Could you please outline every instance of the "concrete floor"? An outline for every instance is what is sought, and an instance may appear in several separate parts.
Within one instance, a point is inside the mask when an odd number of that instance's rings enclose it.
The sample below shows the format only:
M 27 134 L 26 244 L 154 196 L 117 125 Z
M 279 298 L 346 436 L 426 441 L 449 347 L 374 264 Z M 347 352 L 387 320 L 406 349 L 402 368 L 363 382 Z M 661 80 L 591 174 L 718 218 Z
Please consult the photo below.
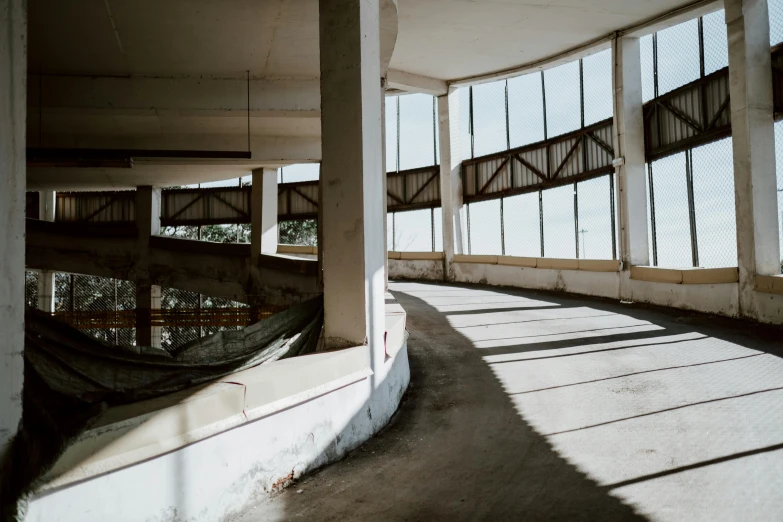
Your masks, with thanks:
M 783 507 L 783 330 L 719 318 L 560 294 L 495 288 L 395 282 L 390 290 L 408 313 L 411 386 L 397 415 L 386 430 L 339 463 L 321 470 L 242 515 L 239 521 L 282 520 L 335 521 L 384 520 L 428 521 L 437 520 L 780 520 Z

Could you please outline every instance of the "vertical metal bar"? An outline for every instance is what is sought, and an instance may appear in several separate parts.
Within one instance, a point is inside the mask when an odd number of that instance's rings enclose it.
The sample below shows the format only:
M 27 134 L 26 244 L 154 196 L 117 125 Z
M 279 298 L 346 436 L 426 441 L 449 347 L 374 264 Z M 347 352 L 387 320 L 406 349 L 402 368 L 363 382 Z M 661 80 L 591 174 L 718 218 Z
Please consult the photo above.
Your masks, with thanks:
M 546 98 L 544 72 L 542 69 L 541 74 L 541 83 L 542 97 L 543 117 L 543 121 L 544 139 L 546 140 L 548 138 L 547 121 Z
M 583 61 L 581 58 L 579 61 L 579 79 L 580 101 L 580 108 L 581 128 L 585 127 L 584 87 L 583 65 Z
M 500 218 L 501 240 L 501 255 L 506 256 L 505 241 L 505 236 L 504 227 L 505 223 L 504 218 L 504 198 L 500 198 Z
M 400 168 L 400 106 L 400 99 L 397 95 L 396 104 L 396 119 L 397 123 L 396 134 L 396 172 L 399 172 Z
M 612 251 L 612 259 L 617 259 L 617 249 L 616 226 L 615 203 L 615 192 L 614 173 L 609 173 L 610 195 L 610 207 L 611 229 Z
M 114 303 L 114 311 L 113 318 L 114 326 L 114 344 L 119 346 L 119 342 L 118 333 L 119 331 L 117 327 L 118 309 L 118 296 L 117 279 L 112 279 L 113 283 Z
M 392 235 L 392 251 L 396 251 L 396 212 L 392 212 L 392 228 L 393 226 Z
M 543 208 L 542 189 L 539 189 L 539 214 L 540 236 L 540 247 L 541 257 L 545 257 L 544 242 L 544 235 L 543 212 Z
M 74 275 L 70 273 L 69 290 L 69 310 L 70 312 L 74 312 L 75 308 L 74 299 L 75 295 L 74 288 Z
M 474 132 L 474 113 L 473 90 L 472 85 L 469 89 L 469 131 L 471 146 L 471 158 L 475 158 Z
M 707 100 L 706 84 L 702 82 L 699 87 L 701 120 L 702 131 L 705 132 L 709 123 Z M 700 64 L 700 77 L 704 79 L 706 66 L 705 65 L 705 47 L 704 40 L 703 17 L 698 17 L 699 58 Z
M 467 225 L 468 252 L 469 256 L 472 252 L 471 243 L 471 231 L 470 208 L 470 203 L 468 203 L 464 206 L 466 207 Z
M 656 218 L 655 208 L 654 187 L 653 178 L 654 180 L 652 163 L 648 163 L 648 181 L 650 202 L 651 234 L 653 258 L 653 266 L 658 266 L 657 243 Z
M 653 68 L 654 90 L 654 96 L 656 99 L 659 95 L 658 66 L 657 61 L 657 33 L 653 33 L 652 41 L 653 45 Z M 654 107 L 655 113 L 657 144 L 650 149 L 660 148 L 663 145 L 662 140 L 662 132 L 660 114 L 660 106 L 656 103 Z
M 507 150 L 510 150 L 510 124 L 509 101 L 509 92 L 508 79 L 505 82 L 505 117 Z M 509 162 L 509 184 L 510 188 L 514 188 L 514 177 L 515 173 L 514 164 L 514 159 L 510 157 Z
M 438 165 L 438 160 L 437 156 L 438 152 L 437 133 L 437 96 L 432 96 L 433 102 L 433 165 Z
M 576 181 L 574 183 L 573 201 L 574 199 L 574 217 L 575 229 L 574 227 L 575 235 L 576 257 L 578 259 L 580 258 L 579 251 L 579 226 L 578 203 L 578 185 Z
M 696 224 L 695 207 L 693 181 L 692 149 L 686 150 L 686 174 L 690 229 L 692 256 L 692 262 L 694 267 L 699 267 L 698 245 Z
M 431 213 L 431 233 L 432 251 L 435 252 L 436 246 L 435 232 L 434 215 L 434 207 L 430 207 Z

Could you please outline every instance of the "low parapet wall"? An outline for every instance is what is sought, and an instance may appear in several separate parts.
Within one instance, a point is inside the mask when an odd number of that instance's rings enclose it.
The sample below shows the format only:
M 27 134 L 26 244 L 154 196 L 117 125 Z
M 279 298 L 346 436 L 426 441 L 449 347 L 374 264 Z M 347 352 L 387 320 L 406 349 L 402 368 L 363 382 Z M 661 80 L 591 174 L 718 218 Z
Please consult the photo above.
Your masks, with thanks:
M 284 360 L 257 367 L 204 386 L 152 400 L 108 409 L 92 428 L 65 452 L 47 477 L 47 481 L 30 504 L 26 520 L 36 522 L 172 520 L 205 521 L 223 520 L 240 512 L 304 474 L 343 457 L 386 425 L 398 406 L 410 379 L 405 328 L 405 312 L 394 302 L 386 305 L 386 341 L 384 362 L 373 362 L 370 347 L 364 346 Z

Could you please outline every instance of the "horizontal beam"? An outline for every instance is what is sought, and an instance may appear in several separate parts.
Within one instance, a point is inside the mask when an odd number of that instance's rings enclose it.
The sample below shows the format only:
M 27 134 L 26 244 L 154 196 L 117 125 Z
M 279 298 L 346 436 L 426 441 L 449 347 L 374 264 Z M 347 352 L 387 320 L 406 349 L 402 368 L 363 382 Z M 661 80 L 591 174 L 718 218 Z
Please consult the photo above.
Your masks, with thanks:
M 437 96 L 448 94 L 448 87 L 447 82 L 443 80 L 408 72 L 390 69 L 387 75 L 387 86 L 392 89 L 396 89 L 411 93 L 422 93 Z

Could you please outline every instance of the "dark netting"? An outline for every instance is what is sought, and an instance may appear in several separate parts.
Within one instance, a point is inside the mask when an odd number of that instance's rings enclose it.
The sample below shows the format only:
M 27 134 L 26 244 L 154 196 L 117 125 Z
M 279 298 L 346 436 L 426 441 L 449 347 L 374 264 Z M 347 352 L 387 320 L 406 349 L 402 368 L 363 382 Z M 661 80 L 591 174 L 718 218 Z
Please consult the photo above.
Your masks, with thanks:
M 100 413 L 108 407 L 153 398 L 210 382 L 230 374 L 276 360 L 315 352 L 323 321 L 323 298 L 319 296 L 265 319 L 240 331 L 224 331 L 186 344 L 170 353 L 160 349 L 146 348 L 140 354 L 134 349 L 107 344 L 41 312 L 28 307 L 25 320 L 25 384 L 23 394 L 23 417 L 21 427 L 3 463 L 2 520 L 23 521 L 27 498 L 43 475 L 50 469 L 70 442 L 91 425 Z

